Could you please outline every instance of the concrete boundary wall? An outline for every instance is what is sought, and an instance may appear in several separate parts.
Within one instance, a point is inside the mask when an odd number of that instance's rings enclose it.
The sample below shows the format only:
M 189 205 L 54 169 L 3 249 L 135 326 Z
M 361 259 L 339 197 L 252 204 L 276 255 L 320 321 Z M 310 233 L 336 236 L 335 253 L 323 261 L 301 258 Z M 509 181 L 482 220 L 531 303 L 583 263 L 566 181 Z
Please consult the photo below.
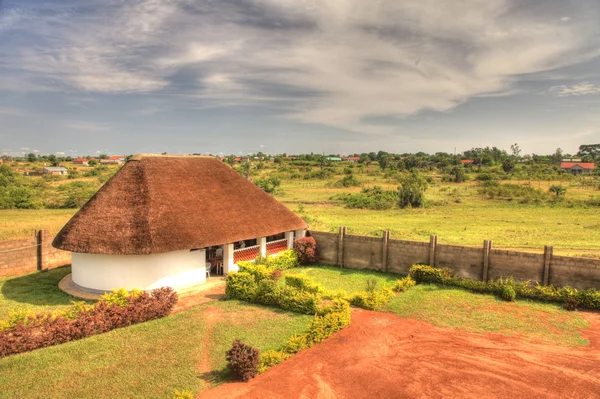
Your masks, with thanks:
M 347 228 L 341 226 L 338 233 L 310 231 L 310 235 L 314 237 L 317 243 L 317 253 L 322 264 L 335 265 L 352 269 L 369 269 L 406 275 L 413 264 L 419 263 L 432 265 L 438 267 L 449 267 L 457 276 L 483 281 L 493 279 L 513 277 L 515 280 L 536 282 L 542 285 L 569 286 L 580 289 L 593 288 L 600 289 L 600 259 L 594 259 L 559 256 L 553 255 L 553 246 L 546 246 L 543 253 L 535 253 L 494 249 L 491 240 L 485 240 L 480 247 L 439 244 L 437 235 L 432 235 L 429 242 L 425 242 L 391 239 L 388 231 L 384 231 L 381 237 L 354 235 L 347 234 Z
M 53 248 L 51 244 L 55 236 L 49 236 L 46 230 L 37 230 L 31 238 L 5 241 L 0 241 L 0 278 L 10 276 L 17 276 L 41 270 L 45 270 L 67 265 L 71 263 L 71 253 Z

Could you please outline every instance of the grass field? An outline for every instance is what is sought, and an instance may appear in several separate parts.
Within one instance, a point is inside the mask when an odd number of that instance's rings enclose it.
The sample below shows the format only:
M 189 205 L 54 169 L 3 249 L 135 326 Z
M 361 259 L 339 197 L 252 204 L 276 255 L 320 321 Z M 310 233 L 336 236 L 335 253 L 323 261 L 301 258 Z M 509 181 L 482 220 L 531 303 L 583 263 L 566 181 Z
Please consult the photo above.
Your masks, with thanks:
M 62 267 L 57 269 L 25 275 L 18 277 L 0 279 L 0 320 L 6 319 L 11 311 L 22 310 L 28 311 L 32 313 L 57 312 L 67 309 L 71 304 L 72 301 L 78 300 L 58 289 L 58 282 L 71 271 L 70 267 Z
M 543 245 L 554 245 L 555 254 L 581 256 L 600 256 L 600 213 L 597 209 L 540 207 L 525 205 L 514 205 L 481 201 L 477 203 L 463 203 L 423 209 L 382 210 L 347 209 L 339 205 L 323 204 L 304 205 L 304 213 L 308 218 L 311 228 L 324 231 L 337 231 L 339 226 L 347 226 L 349 234 L 380 235 L 383 230 L 390 230 L 391 238 L 428 241 L 431 234 L 437 234 L 440 243 L 480 246 L 485 239 L 491 239 L 495 248 L 508 248 L 532 250 L 543 252 Z
M 392 286 L 397 279 L 402 277 L 396 274 L 374 272 L 376 271 L 343 269 L 338 267 L 317 265 L 319 266 L 294 268 L 285 271 L 283 275 L 296 273 L 305 275 L 317 282 L 324 288 L 330 290 L 344 289 L 348 294 L 350 294 L 360 291 L 365 291 L 368 279 L 375 279 L 379 286 Z
M 515 336 L 534 342 L 540 342 L 566 346 L 586 346 L 589 342 L 582 336 L 581 329 L 588 328 L 588 323 L 579 312 L 570 312 L 563 309 L 560 305 L 523 300 L 508 303 L 498 299 L 491 295 L 476 294 L 457 288 L 440 287 L 435 285 L 422 284 L 394 297 L 390 303 L 380 310 L 395 313 L 401 317 L 418 319 L 430 322 L 441 327 L 458 329 L 469 332 L 480 333 L 492 332 L 509 336 Z M 379 285 L 390 285 L 400 276 L 372 271 L 344 269 L 327 266 L 314 266 L 290 269 L 286 273 L 300 273 L 305 274 L 329 290 L 343 289 L 350 293 L 366 290 L 367 279 L 372 278 L 376 279 Z
M 391 312 L 403 317 L 410 317 L 430 322 L 440 327 L 459 329 L 467 332 L 482 333 L 490 332 L 523 338 L 528 341 L 546 343 L 564 346 L 584 346 L 590 344 L 582 335 L 581 330 L 590 326 L 579 312 L 570 312 L 563 309 L 560 305 L 522 300 L 508 303 L 489 295 L 477 294 L 461 289 L 424 284 L 415 286 L 406 292 L 398 295 L 382 310 Z
M 52 236 L 57 233 L 77 210 L 73 209 L 41 209 L 37 210 L 19 209 L 13 209 L 9 210 L 0 210 L 0 240 L 7 240 L 33 237 L 35 230 L 47 229 Z
M 341 166 L 334 168 L 336 175 L 324 180 L 289 179 L 287 172 L 281 173 L 272 164 L 258 172 L 254 179 L 278 175 L 282 176 L 280 192 L 274 196 L 296 212 L 300 203 L 305 209 L 299 214 L 308 221 L 312 229 L 336 232 L 340 225 L 347 226 L 351 234 L 380 235 L 383 230 L 390 230 L 393 238 L 428 241 L 431 234 L 437 234 L 441 243 L 479 246 L 487 239 L 492 240 L 495 248 L 519 249 L 542 252 L 544 245 L 553 245 L 555 254 L 575 256 L 600 257 L 600 213 L 597 207 L 578 206 L 521 204 L 516 200 L 485 199 L 479 192 L 479 184 L 473 180 L 458 184 L 441 182 L 437 177 L 425 194 L 430 206 L 420 209 L 369 210 L 365 209 L 347 209 L 335 196 L 345 193 L 359 193 L 363 187 L 379 186 L 390 190 L 398 188 L 398 181 L 393 178 L 386 178 L 376 166 L 361 168 L 352 166 L 357 178 L 362 182 L 362 187 L 337 188 L 333 185 L 343 174 Z M 43 228 L 55 235 L 77 210 L 71 209 L 59 210 L 48 209 L 44 210 L 0 210 L 0 241 L 31 236 L 34 230 Z M 581 201 L 599 197 L 600 193 L 593 185 L 586 185 L 576 180 L 566 178 L 562 181 L 524 181 L 510 180 L 503 183 L 523 185 L 546 192 L 552 184 L 561 184 L 567 188 L 566 199 Z M 290 171 L 299 168 L 291 165 Z
M 235 338 L 239 338 L 263 351 L 278 348 L 291 336 L 305 331 L 311 317 L 243 303 L 236 301 L 218 301 L 161 319 L 116 330 L 86 339 L 0 359 L 0 398 L 171 398 L 174 389 L 188 390 L 196 394 L 229 378 L 225 363 L 225 353 Z
M 0 359 L 0 398 L 96 398 L 100 397 L 155 398 L 170 398 L 174 389 L 185 389 L 196 393 L 229 379 L 225 355 L 234 339 L 239 338 L 261 350 L 277 349 L 291 336 L 306 330 L 311 317 L 236 301 L 216 301 L 211 303 L 160 319 L 120 329 L 85 339 Z M 0 280 L 0 320 L 4 320 L 11 310 L 25 309 L 33 313 L 56 312 L 66 309 L 74 299 L 58 289 L 58 281 L 71 271 L 69 267 Z
M 60 398 L 69 397 L 86 398 L 109 397 L 148 398 L 170 398 L 174 389 L 191 391 L 195 394 L 229 379 L 224 354 L 234 339 L 239 338 L 263 351 L 280 347 L 290 336 L 305 331 L 311 317 L 236 301 L 215 301 L 165 318 L 120 329 L 85 339 L 0 359 L 0 398 Z M 419 285 L 395 297 L 382 311 L 391 312 L 403 317 L 420 319 L 443 327 L 478 333 L 493 332 L 531 341 L 567 346 L 588 345 L 580 330 L 589 326 L 580 312 L 568 312 L 555 305 L 528 301 L 504 302 L 489 295 L 478 295 L 460 289 L 439 287 L 434 285 Z M 32 311 L 61 310 L 71 299 L 59 291 L 56 283 L 69 269 L 65 268 L 3 280 L 0 301 L 0 320 L 14 306 L 27 308 Z M 323 266 L 289 269 L 286 273 L 304 273 L 328 289 L 343 289 L 350 293 L 366 289 L 366 280 L 373 277 L 382 285 L 390 285 L 398 276 L 370 271 L 360 271 Z M 24 277 L 30 290 L 25 290 Z

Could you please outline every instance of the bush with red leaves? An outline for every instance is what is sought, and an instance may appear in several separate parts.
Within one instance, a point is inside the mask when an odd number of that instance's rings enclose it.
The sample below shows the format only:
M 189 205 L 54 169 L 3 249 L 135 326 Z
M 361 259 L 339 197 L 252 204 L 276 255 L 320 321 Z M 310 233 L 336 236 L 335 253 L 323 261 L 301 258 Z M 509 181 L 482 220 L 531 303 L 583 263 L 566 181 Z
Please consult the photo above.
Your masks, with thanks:
M 101 301 L 88 310 L 80 312 L 74 319 L 68 319 L 61 315 L 41 314 L 34 316 L 30 316 L 26 324 L 20 322 L 15 326 L 0 332 L 0 358 L 15 354 L 76 340 L 109 331 L 114 329 L 163 317 L 169 314 L 178 299 L 177 294 L 170 286 L 154 290 L 151 294 L 145 292 L 133 298 L 124 307 Z
M 234 377 L 243 381 L 248 381 L 256 376 L 258 372 L 258 366 L 260 354 L 258 349 L 244 343 L 243 341 L 237 339 L 233 341 L 232 348 L 226 352 L 227 358 L 227 366 L 231 371 Z
M 294 240 L 294 250 L 298 257 L 300 264 L 304 265 L 313 264 L 318 261 L 318 257 L 316 251 L 316 240 L 312 237 L 302 237 Z

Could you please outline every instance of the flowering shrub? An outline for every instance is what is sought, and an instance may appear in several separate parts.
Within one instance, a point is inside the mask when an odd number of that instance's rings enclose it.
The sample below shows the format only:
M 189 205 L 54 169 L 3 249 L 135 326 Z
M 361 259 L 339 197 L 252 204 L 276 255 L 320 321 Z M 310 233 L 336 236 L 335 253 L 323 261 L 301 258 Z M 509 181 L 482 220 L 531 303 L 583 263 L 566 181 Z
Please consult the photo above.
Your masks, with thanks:
M 396 280 L 393 290 L 397 292 L 404 292 L 415 285 L 416 285 L 416 281 L 411 278 L 412 277 L 408 276 L 402 279 Z
M 300 264 L 304 265 L 313 264 L 318 261 L 318 257 L 316 251 L 316 240 L 312 237 L 305 237 L 294 240 L 294 250 L 296 253 Z
M 0 331 L 0 358 L 19 353 L 76 340 L 109 331 L 115 329 L 167 316 L 177 301 L 177 294 L 170 288 L 166 287 L 155 290 L 150 294 L 145 292 L 129 296 L 123 306 L 102 300 L 93 306 L 89 306 L 80 303 L 75 305 L 76 312 L 64 314 L 40 314 L 33 316 L 28 316 L 26 320 L 19 320 L 14 326 Z

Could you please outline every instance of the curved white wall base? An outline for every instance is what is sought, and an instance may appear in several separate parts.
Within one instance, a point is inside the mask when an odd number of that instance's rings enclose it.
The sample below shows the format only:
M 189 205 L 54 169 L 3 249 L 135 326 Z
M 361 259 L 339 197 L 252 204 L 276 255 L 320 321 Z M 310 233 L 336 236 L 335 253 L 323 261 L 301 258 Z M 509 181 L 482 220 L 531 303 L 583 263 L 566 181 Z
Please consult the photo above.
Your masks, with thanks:
M 124 288 L 128 290 L 137 289 L 148 290 L 168 286 L 174 288 L 181 288 L 206 282 L 205 257 L 205 250 L 190 251 L 185 250 L 158 254 L 144 255 L 107 255 L 76 253 L 72 253 L 72 281 L 79 287 L 92 291 L 108 291 L 114 289 Z

